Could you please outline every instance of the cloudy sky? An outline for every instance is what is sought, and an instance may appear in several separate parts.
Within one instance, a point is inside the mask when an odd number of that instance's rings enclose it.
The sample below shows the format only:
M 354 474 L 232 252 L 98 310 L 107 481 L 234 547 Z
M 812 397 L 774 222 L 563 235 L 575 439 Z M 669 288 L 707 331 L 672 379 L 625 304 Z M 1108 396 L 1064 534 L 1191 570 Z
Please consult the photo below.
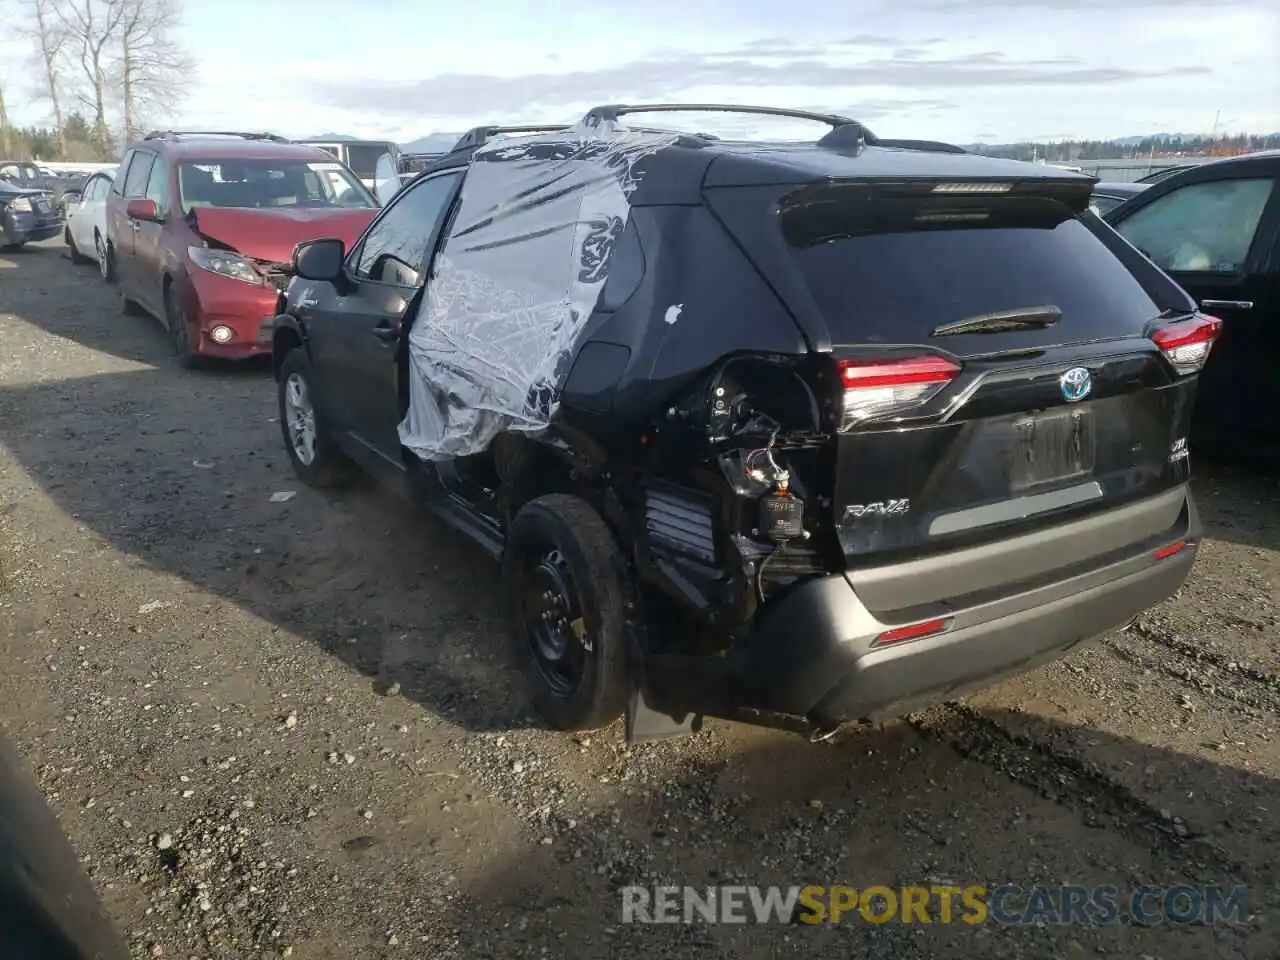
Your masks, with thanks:
M 962 142 L 1121 136 L 1160 131 L 1209 132 L 1217 119 L 1220 130 L 1280 131 L 1280 0 L 642 0 L 474 1 L 447 6 L 415 0 L 188 0 L 184 35 L 200 69 L 174 123 L 271 130 L 294 137 L 334 131 L 403 140 L 487 122 L 568 121 L 594 103 L 651 100 L 714 101 L 799 106 L 856 116 L 881 135 L 939 138 Z M 21 122 L 39 120 L 48 108 L 10 89 L 11 110 Z M 789 136 L 802 130 L 785 126 L 723 127 L 700 121 L 700 129 Z M 13 45 L 1 51 L 11 68 L 21 56 Z

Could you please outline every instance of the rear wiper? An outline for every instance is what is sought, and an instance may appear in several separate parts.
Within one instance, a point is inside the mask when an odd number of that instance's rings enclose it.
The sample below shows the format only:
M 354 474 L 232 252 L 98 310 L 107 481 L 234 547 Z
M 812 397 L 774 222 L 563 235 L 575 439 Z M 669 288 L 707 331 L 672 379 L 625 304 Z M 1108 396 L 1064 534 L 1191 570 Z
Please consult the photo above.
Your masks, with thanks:
M 1053 304 L 984 314 L 941 325 L 932 330 L 930 335 L 934 337 L 967 334 L 995 333 L 1031 329 L 1045 329 L 1058 322 L 1062 316 L 1062 310 Z

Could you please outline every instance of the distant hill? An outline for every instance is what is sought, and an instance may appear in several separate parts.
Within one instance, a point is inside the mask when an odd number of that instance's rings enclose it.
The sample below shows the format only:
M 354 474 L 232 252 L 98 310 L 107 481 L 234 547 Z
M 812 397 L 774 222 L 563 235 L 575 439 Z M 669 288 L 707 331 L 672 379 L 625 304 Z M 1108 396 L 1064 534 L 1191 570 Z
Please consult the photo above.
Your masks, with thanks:
M 443 153 L 449 150 L 462 134 L 460 131 L 456 133 L 434 133 L 400 145 L 402 152 L 409 153 Z

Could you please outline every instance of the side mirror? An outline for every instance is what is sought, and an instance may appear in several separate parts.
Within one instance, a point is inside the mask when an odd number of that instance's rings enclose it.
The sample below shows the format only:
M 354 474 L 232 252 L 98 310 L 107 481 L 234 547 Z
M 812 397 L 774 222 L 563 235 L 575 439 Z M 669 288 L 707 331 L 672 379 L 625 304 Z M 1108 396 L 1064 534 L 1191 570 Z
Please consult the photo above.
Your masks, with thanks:
M 126 205 L 126 215 L 131 219 L 143 221 L 157 222 L 161 219 L 158 207 L 154 200 L 146 198 L 135 198 L 129 200 Z
M 327 238 L 301 243 L 294 247 L 292 262 L 294 274 L 308 280 L 335 282 L 342 276 L 346 252 L 344 242 L 339 239 Z

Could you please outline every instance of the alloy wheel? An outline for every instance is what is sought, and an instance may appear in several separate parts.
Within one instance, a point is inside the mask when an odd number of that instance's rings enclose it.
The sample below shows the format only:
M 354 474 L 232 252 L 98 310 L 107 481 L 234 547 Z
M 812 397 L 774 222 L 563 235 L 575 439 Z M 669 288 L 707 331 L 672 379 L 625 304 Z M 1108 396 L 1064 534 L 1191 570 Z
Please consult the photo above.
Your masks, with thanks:
M 315 460 L 317 435 L 315 411 L 309 396 L 307 382 L 300 374 L 295 372 L 288 377 L 285 384 L 285 413 L 289 437 L 294 454 L 300 463 L 309 467 Z
M 109 253 L 102 236 L 99 234 L 95 236 L 95 245 L 100 274 L 104 281 L 109 281 L 111 276 L 111 267 L 109 259 Z

